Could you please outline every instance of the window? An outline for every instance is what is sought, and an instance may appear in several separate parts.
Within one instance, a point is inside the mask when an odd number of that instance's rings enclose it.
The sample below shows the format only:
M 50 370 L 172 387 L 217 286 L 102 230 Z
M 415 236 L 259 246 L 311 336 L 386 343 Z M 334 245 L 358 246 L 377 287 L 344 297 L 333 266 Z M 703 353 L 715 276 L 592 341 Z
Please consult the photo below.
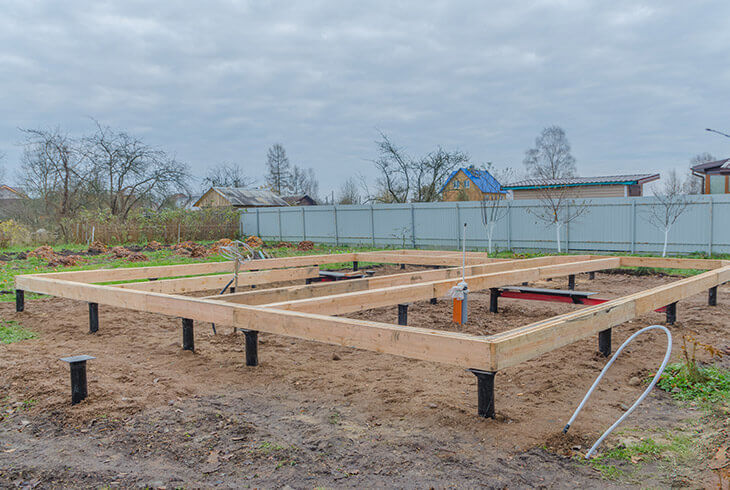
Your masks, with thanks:
M 453 183 L 453 187 L 454 189 L 458 189 L 459 187 L 459 181 L 457 180 L 456 179 Z
M 709 175 L 710 189 L 710 194 L 725 194 L 725 175 Z
M 467 179 L 464 183 L 464 187 L 468 189 L 470 186 L 470 181 L 468 180 Z

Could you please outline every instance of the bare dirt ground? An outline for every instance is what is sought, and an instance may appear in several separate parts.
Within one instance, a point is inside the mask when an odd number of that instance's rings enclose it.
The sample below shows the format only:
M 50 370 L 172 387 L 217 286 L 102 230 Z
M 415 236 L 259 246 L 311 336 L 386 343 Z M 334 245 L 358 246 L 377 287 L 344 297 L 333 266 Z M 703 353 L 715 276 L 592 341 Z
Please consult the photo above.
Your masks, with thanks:
M 607 481 L 592 467 L 571 456 L 584 451 L 645 388 L 628 384 L 631 377 L 648 377 L 661 361 L 665 339 L 653 334 L 636 340 L 618 360 L 566 438 L 558 434 L 606 361 L 596 353 L 597 338 L 589 338 L 499 373 L 496 379 L 497 420 L 476 417 L 476 382 L 472 374 L 449 366 L 265 334 L 260 334 L 259 367 L 245 367 L 244 337 L 221 325 L 214 337 L 209 324 L 196 323 L 196 353 L 182 352 L 180 319 L 100 306 L 100 331 L 89 336 L 86 303 L 50 298 L 27 302 L 25 313 L 16 314 L 11 303 L 0 303 L 0 316 L 19 321 L 39 337 L 0 348 L 0 487 L 87 487 L 91 486 L 214 487 L 460 487 L 515 488 L 553 487 L 700 486 L 714 484 L 703 451 L 696 460 L 667 468 L 652 463 L 618 481 Z M 703 447 L 709 436 L 715 448 L 723 443 L 712 429 L 729 421 L 709 418 L 698 406 L 674 402 L 665 392 L 655 391 L 606 446 L 616 445 L 627 434 L 689 433 Z M 470 297 L 469 326 L 463 330 L 475 334 L 491 334 L 579 308 L 566 304 L 500 299 L 500 314 L 489 314 L 488 294 L 473 293 Z M 727 347 L 730 306 L 730 287 L 720 287 L 717 308 L 708 308 L 705 294 L 679 303 L 676 335 L 692 328 L 703 342 Z M 595 291 L 608 299 L 677 280 L 671 277 L 598 274 L 594 282 L 578 275 L 577 289 Z M 68 367 L 57 359 L 70 354 L 89 354 L 98 358 L 89 362 L 89 398 L 71 408 Z M 409 307 L 409 325 L 452 330 L 450 301 L 441 298 L 436 306 L 422 301 Z M 653 313 L 614 329 L 614 348 L 640 327 L 664 321 L 664 313 Z M 398 319 L 396 306 L 350 315 L 393 323 Z M 566 288 L 566 279 L 535 284 L 541 287 Z M 379 268 L 377 274 L 398 272 L 394 267 Z M 675 341 L 675 358 L 682 342 Z

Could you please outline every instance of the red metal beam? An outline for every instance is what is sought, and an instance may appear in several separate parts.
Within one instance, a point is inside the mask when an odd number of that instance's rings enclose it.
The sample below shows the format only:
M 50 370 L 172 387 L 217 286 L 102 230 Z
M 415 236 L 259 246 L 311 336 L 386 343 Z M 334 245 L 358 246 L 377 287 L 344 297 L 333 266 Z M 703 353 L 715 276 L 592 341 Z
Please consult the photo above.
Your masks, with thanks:
M 499 296 L 506 298 L 543 301 L 568 303 L 573 304 L 596 305 L 604 303 L 610 300 L 605 299 L 581 297 L 572 297 L 563 295 L 528 292 L 508 291 L 501 291 Z M 658 312 L 664 312 L 667 307 L 662 307 L 654 311 Z

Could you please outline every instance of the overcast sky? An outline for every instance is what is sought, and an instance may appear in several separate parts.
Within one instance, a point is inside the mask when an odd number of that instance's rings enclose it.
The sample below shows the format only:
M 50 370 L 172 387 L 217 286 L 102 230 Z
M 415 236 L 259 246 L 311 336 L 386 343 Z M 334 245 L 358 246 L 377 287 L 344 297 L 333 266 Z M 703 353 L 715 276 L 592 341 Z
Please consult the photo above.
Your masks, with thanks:
M 18 127 L 61 127 L 76 135 L 93 130 L 90 116 L 116 128 L 130 130 L 188 163 L 194 175 L 204 177 L 206 167 L 223 161 L 239 162 L 262 183 L 267 147 L 281 141 L 294 164 L 315 169 L 324 194 L 358 172 L 374 178 L 372 163 L 379 128 L 414 155 L 424 154 L 439 144 L 468 152 L 476 164 L 489 161 L 522 169 L 523 154 L 543 127 L 556 124 L 565 128 L 582 176 L 684 169 L 692 155 L 706 150 L 718 157 L 730 157 L 730 139 L 706 132 L 706 126 L 730 133 L 730 1 L 590 2 L 586 1 L 454 2 L 337 1 L 275 2 L 141 2 L 3 1 L 0 10 L 0 151 L 5 152 L 6 174 L 15 175 L 20 154 Z

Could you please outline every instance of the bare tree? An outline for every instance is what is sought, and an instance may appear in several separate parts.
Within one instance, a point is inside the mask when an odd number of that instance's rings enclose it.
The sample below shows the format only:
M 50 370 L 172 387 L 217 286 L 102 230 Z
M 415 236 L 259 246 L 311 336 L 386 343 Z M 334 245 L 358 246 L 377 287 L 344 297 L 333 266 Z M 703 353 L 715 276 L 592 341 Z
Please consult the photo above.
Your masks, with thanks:
M 689 201 L 685 192 L 686 187 L 682 183 L 675 170 L 670 170 L 662 186 L 654 191 L 656 202 L 650 206 L 646 216 L 646 220 L 658 229 L 664 232 L 664 240 L 662 257 L 666 256 L 668 241 L 668 236 L 671 228 L 685 211 L 689 205 Z
M 243 167 L 239 164 L 235 163 L 223 162 L 209 169 L 206 176 L 203 180 L 204 191 L 211 187 L 228 187 L 245 188 L 253 186 L 256 181 L 253 177 L 249 177 L 244 171 Z
M 571 148 L 564 130 L 558 126 L 551 126 L 544 129 L 536 139 L 534 148 L 527 150 L 525 158 L 523 162 L 530 176 L 543 179 L 553 179 L 576 176 L 576 160 L 571 154 Z
M 337 204 L 359 204 L 362 202 L 358 187 L 354 179 L 350 178 L 345 181 L 340 187 L 337 198 Z
M 55 128 L 51 130 L 37 129 L 20 129 L 25 135 L 24 148 L 21 164 L 22 184 L 30 195 L 43 201 L 46 212 L 58 223 L 65 218 L 72 217 L 83 204 L 81 197 L 91 174 L 88 160 L 80 142 Z
M 703 194 L 703 188 L 704 178 L 691 174 L 684 183 L 686 194 Z M 691 158 L 689 164 L 690 168 L 697 165 L 718 160 L 713 155 L 707 152 L 703 152 L 698 154 Z
M 577 200 L 570 197 L 570 188 L 562 186 L 542 189 L 539 192 L 539 198 L 541 206 L 527 208 L 527 211 L 548 226 L 554 226 L 556 233 L 556 241 L 558 253 L 562 253 L 561 240 L 561 231 L 563 227 L 587 213 L 589 209 L 586 201 Z
M 458 150 L 448 151 L 440 147 L 421 158 L 412 158 L 401 148 L 392 143 L 388 136 L 380 132 L 381 139 L 376 142 L 379 154 L 374 163 L 379 172 L 379 176 L 377 181 L 378 191 L 374 199 L 381 202 L 429 202 L 441 200 L 439 192 L 443 184 L 456 167 L 467 164 L 469 158 L 467 154 Z
M 266 164 L 267 168 L 266 182 L 269 188 L 275 193 L 280 194 L 287 192 L 291 184 L 291 166 L 284 147 L 281 144 L 277 143 L 270 147 L 267 153 L 267 160 Z
M 486 229 L 488 242 L 488 254 L 493 252 L 492 244 L 493 234 L 497 224 L 506 216 L 509 210 L 506 200 L 502 197 L 497 198 L 492 194 L 485 194 L 481 202 L 481 209 L 482 221 Z M 484 166 L 482 170 L 488 172 L 500 183 L 511 181 L 514 174 L 513 169 L 508 167 L 500 170 L 495 169 L 491 162 Z
M 103 188 L 111 214 L 125 219 L 135 206 L 149 202 L 159 202 L 172 191 L 185 188 L 189 177 L 187 166 L 168 155 L 163 151 L 150 146 L 140 139 L 124 131 L 115 131 L 108 127 L 103 127 L 97 122 L 97 132 L 85 138 L 86 152 L 93 164 L 94 172 L 98 176 L 99 186 Z
M 383 132 L 380 132 L 381 139 L 376 142 L 379 154 L 374 163 L 380 174 L 378 180 L 378 185 L 380 188 L 380 192 L 378 192 L 377 199 L 383 202 L 388 202 L 403 203 L 407 202 L 410 194 L 411 186 L 411 175 L 412 161 L 408 155 L 404 153 L 403 149 L 395 146 Z
M 457 150 L 449 152 L 439 146 L 436 150 L 417 161 L 413 162 L 412 169 L 414 175 L 415 186 L 412 201 L 417 202 L 431 202 L 440 200 L 440 196 L 439 191 L 446 180 L 455 169 L 468 163 L 469 157 L 467 154 Z
M 302 194 L 306 194 L 315 199 L 318 199 L 319 188 L 319 184 L 313 169 L 312 168 L 306 169 L 301 168 L 295 165 L 292 171 L 289 192 L 296 195 Z

